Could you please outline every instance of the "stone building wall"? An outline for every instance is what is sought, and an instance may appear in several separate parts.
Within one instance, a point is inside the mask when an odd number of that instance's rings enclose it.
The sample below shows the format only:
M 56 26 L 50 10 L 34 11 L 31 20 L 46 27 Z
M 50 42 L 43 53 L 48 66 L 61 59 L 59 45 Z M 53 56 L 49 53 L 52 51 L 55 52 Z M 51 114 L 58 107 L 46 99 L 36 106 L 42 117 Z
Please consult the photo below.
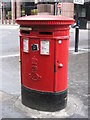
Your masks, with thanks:
M 74 4 L 72 3 L 68 3 L 64 2 L 63 4 L 62 2 L 61 15 L 64 16 L 68 17 L 73 18 L 74 14 Z
M 37 5 L 38 13 L 39 14 L 45 14 L 43 13 L 48 14 L 49 14 L 53 15 L 54 13 L 54 5 L 52 4 L 39 4 Z

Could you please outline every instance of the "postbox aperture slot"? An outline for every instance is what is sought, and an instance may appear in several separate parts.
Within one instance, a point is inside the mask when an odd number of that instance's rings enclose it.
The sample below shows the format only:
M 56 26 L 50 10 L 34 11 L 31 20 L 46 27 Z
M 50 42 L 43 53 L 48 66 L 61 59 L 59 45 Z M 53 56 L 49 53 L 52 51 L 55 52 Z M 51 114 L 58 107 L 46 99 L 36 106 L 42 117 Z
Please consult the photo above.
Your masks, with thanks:
M 30 31 L 22 30 L 21 33 L 27 35 L 31 34 L 30 33 Z
M 52 35 L 52 32 L 39 32 L 39 35 Z

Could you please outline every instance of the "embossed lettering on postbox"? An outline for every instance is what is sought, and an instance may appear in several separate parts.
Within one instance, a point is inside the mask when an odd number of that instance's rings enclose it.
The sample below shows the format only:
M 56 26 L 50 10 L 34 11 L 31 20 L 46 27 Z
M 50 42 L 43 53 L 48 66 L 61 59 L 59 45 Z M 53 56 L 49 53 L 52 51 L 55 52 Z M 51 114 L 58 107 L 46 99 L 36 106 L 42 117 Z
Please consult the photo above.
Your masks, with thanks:
M 38 66 L 37 62 L 38 64 L 38 60 L 36 58 L 32 58 L 32 70 L 30 74 L 29 75 L 30 79 L 35 81 L 40 80 L 41 76 L 37 73 Z

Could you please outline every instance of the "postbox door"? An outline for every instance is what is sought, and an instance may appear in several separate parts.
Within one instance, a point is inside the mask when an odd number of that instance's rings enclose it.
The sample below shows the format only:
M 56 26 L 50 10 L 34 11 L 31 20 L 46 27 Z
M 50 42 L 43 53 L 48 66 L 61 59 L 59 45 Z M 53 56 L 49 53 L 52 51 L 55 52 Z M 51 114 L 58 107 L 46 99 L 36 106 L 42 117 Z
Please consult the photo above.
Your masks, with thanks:
M 55 49 L 56 47 L 55 52 L 55 63 L 56 67 L 55 78 L 55 91 L 58 92 L 63 91 L 67 89 L 67 79 L 68 65 L 68 52 L 69 40 L 56 40 L 56 45 Z
M 26 42 L 24 43 L 23 43 L 22 60 L 22 84 L 27 87 L 31 89 L 40 91 L 49 92 L 53 92 L 54 86 L 54 40 L 46 39 L 40 39 L 32 38 L 34 39 L 29 39 L 29 41 L 23 41 L 24 40 L 26 40 L 22 38 L 22 41 L 22 42 Z M 24 46 L 24 44 L 29 44 L 29 46 L 27 45 Z

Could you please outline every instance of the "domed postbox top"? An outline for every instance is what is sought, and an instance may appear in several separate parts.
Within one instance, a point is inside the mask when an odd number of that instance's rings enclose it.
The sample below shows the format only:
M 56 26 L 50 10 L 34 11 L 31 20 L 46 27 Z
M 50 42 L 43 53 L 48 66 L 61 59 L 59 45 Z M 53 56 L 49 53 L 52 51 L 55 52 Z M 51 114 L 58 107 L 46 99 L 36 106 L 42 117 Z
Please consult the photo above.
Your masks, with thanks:
M 16 19 L 16 23 L 20 24 L 21 25 L 69 25 L 74 24 L 74 19 L 62 16 L 48 15 L 29 15 L 31 16 L 27 16 L 21 17 Z

